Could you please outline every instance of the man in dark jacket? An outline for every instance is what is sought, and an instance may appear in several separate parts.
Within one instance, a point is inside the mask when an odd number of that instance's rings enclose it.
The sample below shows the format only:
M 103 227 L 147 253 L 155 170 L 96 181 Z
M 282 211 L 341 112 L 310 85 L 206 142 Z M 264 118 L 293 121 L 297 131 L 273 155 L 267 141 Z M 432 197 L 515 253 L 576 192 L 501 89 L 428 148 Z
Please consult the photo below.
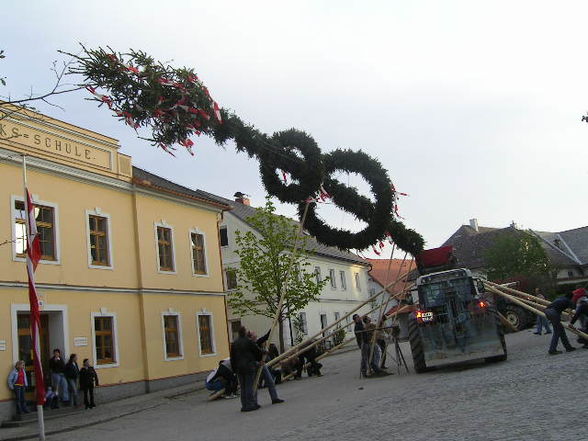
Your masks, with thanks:
M 60 349 L 54 349 L 53 353 L 53 357 L 49 361 L 49 367 L 51 375 L 51 380 L 54 392 L 60 397 L 61 401 L 65 402 L 69 402 L 69 387 L 66 379 L 64 374 L 65 368 L 65 363 L 62 358 Z
M 561 323 L 561 315 L 566 309 L 575 307 L 575 304 L 571 301 L 572 293 L 565 294 L 567 295 L 559 297 L 552 302 L 544 311 L 547 318 L 552 324 L 553 328 L 553 334 L 548 353 L 551 355 L 559 354 L 562 352 L 557 350 L 557 346 L 560 338 L 567 352 L 574 351 L 576 348 L 571 345 L 566 334 L 563 326 Z
M 355 323 L 354 327 L 354 331 L 356 338 L 357 344 L 361 351 L 361 360 L 360 371 L 362 376 L 365 377 L 367 376 L 368 365 L 369 351 L 369 344 L 364 346 L 365 336 L 365 326 L 363 322 L 363 317 L 359 316 L 358 314 L 354 314 L 352 317 Z
M 280 399 L 277 393 L 275 385 L 276 383 L 273 374 L 265 363 L 262 367 L 262 371 L 260 381 L 260 387 L 263 380 L 268 389 L 269 394 L 273 404 L 277 404 L 285 402 L 281 399 Z M 270 329 L 263 337 L 257 338 L 255 331 L 249 331 L 246 336 L 257 344 L 256 345 L 263 351 L 263 346 L 268 339 L 271 331 Z
M 97 374 L 94 368 L 90 364 L 88 359 L 83 359 L 83 366 L 79 373 L 80 388 L 84 394 L 84 403 L 86 409 L 90 409 L 96 407 L 94 399 L 94 386 L 99 387 L 99 382 Z
M 242 412 L 253 411 L 259 409 L 256 396 L 253 389 L 257 369 L 261 362 L 262 358 L 262 352 L 255 342 L 247 338 L 247 332 L 245 327 L 241 327 L 238 332 L 238 338 L 233 342 L 231 350 L 231 365 L 233 370 L 237 375 L 240 384 L 241 394 Z

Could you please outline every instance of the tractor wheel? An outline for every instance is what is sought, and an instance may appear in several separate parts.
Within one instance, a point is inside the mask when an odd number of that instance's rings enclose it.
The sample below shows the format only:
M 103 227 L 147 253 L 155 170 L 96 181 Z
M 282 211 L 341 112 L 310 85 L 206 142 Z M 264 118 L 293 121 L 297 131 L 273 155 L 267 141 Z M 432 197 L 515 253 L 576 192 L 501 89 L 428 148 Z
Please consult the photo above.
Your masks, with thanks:
M 416 373 L 423 373 L 428 370 L 425 363 L 424 348 L 421 336 L 418 327 L 415 317 L 410 317 L 408 324 L 409 339 L 412 353 L 413 361 L 414 368 Z
M 512 305 L 506 305 L 505 317 L 517 331 L 524 329 L 527 321 L 527 317 L 524 310 L 518 306 Z

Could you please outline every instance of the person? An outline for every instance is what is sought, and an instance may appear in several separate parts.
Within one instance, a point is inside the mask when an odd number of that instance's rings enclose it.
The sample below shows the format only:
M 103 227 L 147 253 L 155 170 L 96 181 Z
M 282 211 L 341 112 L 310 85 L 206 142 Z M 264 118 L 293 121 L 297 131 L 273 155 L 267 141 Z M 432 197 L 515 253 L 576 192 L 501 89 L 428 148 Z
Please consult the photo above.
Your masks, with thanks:
M 15 395 L 16 407 L 16 411 L 18 418 L 23 413 L 29 413 L 25 399 L 25 389 L 28 385 L 28 382 L 25 370 L 25 362 L 19 359 L 9 374 L 8 379 L 8 388 L 13 391 Z
M 573 328 L 575 323 L 579 318 L 581 326 L 580 330 L 585 333 L 588 333 L 588 294 L 585 289 L 580 287 L 573 291 L 572 302 L 576 305 L 576 309 L 574 315 L 569 323 Z M 578 343 L 583 344 L 582 348 L 588 349 L 588 341 L 582 337 L 578 337 Z
M 260 408 L 257 402 L 257 397 L 253 390 L 254 383 L 257 369 L 261 362 L 263 354 L 261 350 L 251 339 L 247 338 L 247 331 L 245 327 L 241 326 L 238 331 L 238 337 L 233 343 L 231 348 L 230 357 L 231 365 L 238 378 L 241 391 L 241 411 L 244 412 L 254 411 Z
M 380 321 L 378 327 L 381 329 L 377 333 L 376 342 L 380 349 L 382 355 L 379 367 L 382 369 L 386 369 L 387 349 L 387 343 L 385 339 L 386 334 L 384 330 L 387 318 L 384 314 Z
M 352 318 L 355 324 L 354 327 L 354 332 L 358 346 L 361 351 L 361 356 L 360 373 L 362 377 L 367 377 L 368 362 L 369 354 L 369 347 L 364 349 L 364 341 L 365 327 L 363 322 L 363 318 L 357 314 L 353 314 Z
M 303 349 L 307 346 L 311 345 L 314 341 L 311 341 L 300 347 L 303 351 L 298 354 L 299 362 L 295 378 L 301 378 L 303 369 L 308 362 L 310 365 L 307 369 L 307 373 L 309 377 L 315 375 L 318 377 L 322 376 L 321 370 L 322 364 L 317 362 L 316 359 L 318 355 L 316 345 L 314 345 L 305 350 Z
M 268 351 L 266 357 L 266 363 L 276 358 L 280 355 L 279 351 L 277 347 L 274 343 L 270 343 L 268 347 Z M 270 367 L 269 369 L 274 379 L 275 385 L 281 384 L 281 377 L 282 379 L 281 370 L 279 367 Z
M 224 389 L 224 398 L 237 398 L 237 391 L 238 383 L 236 375 L 232 371 L 230 363 L 230 359 L 220 360 L 218 367 L 211 372 L 207 377 L 205 383 L 205 388 L 213 392 L 213 394 L 223 389 Z
M 65 365 L 64 374 L 68 384 L 68 391 L 71 403 L 74 407 L 78 407 L 78 379 L 80 370 L 77 361 L 77 354 L 71 354 L 68 363 Z
M 53 357 L 49 361 L 49 367 L 51 374 L 51 380 L 54 392 L 59 396 L 62 402 L 69 402 L 68 388 L 68 384 L 64 375 L 65 367 L 65 363 L 61 357 L 61 353 L 60 349 L 55 348 L 53 352 Z
M 548 352 L 551 355 L 561 354 L 561 351 L 557 350 L 558 343 L 560 339 L 567 352 L 574 351 L 576 348 L 571 345 L 566 334 L 562 324 L 561 323 L 561 315 L 566 309 L 575 307 L 575 306 L 571 299 L 573 294 L 570 292 L 563 296 L 561 296 L 556 299 L 549 305 L 547 307 L 544 312 L 546 317 L 551 323 L 553 327 L 553 334 Z
M 261 367 L 262 371 L 260 381 L 264 381 L 265 385 L 266 385 L 273 404 L 278 404 L 284 402 L 284 400 L 280 399 L 277 393 L 275 385 L 275 380 L 269 368 L 264 362 Z M 255 331 L 249 331 L 247 335 L 259 348 L 262 352 L 264 343 L 268 340 L 271 330 L 269 330 L 263 337 L 257 338 Z M 263 354 L 264 359 L 267 354 Z
M 552 332 L 549 325 L 547 318 L 540 315 L 537 315 L 536 324 L 536 331 L 533 333 L 536 335 L 541 335 L 542 333 L 542 329 L 545 328 L 545 334 L 551 334 Z M 545 296 L 540 292 L 540 288 L 536 288 L 535 291 L 535 297 L 537 297 L 544 300 Z
M 95 370 L 90 364 L 87 358 L 83 360 L 83 366 L 79 373 L 79 378 L 80 388 L 84 394 L 84 399 L 85 409 L 90 409 L 96 407 L 94 399 L 94 387 L 99 387 L 99 380 L 97 374 Z
M 58 404 L 59 399 L 58 395 L 54 392 L 52 386 L 48 386 L 46 390 L 45 399 L 45 403 L 44 408 L 49 407 L 52 409 L 58 409 L 59 407 L 59 402 Z
M 375 324 L 372 321 L 370 317 L 366 316 L 363 318 L 365 329 L 363 335 L 363 342 L 362 351 L 366 351 L 367 357 L 371 357 L 368 364 L 372 374 L 380 375 L 386 373 L 379 367 L 381 355 L 380 347 L 376 344 L 372 344 L 377 338 L 377 332 Z M 372 345 L 373 347 L 373 354 L 372 351 Z

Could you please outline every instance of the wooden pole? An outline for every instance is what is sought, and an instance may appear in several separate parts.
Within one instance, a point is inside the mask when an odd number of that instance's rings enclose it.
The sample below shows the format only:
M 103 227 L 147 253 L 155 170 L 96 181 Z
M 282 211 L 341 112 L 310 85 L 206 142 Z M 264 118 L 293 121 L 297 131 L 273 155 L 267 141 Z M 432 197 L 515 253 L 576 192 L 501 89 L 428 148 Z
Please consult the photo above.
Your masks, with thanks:
M 376 299 L 390 288 L 394 286 L 397 282 L 393 282 L 384 287 L 381 291 L 375 294 L 371 297 L 361 303 L 339 319 L 321 330 L 317 333 L 291 348 L 269 362 L 267 364 L 269 368 L 282 360 L 291 356 L 295 353 L 300 352 L 300 346 L 306 345 L 314 339 L 343 321 L 368 303 Z M 316 341 L 305 347 L 306 349 L 315 345 L 327 338 L 325 337 Z M 401 276 L 403 277 L 409 274 L 408 271 Z M 398 296 L 395 294 L 394 298 Z
M 518 298 L 528 303 L 532 306 L 536 305 L 544 309 L 552 303 L 545 299 L 540 298 L 526 293 L 522 291 L 516 290 L 509 287 L 503 285 L 499 285 L 488 281 L 484 281 L 484 283 L 488 284 L 499 290 L 504 290 Z M 570 314 L 565 311 L 561 313 L 569 318 Z
M 486 285 L 488 290 L 502 296 L 515 303 L 540 316 L 547 318 L 545 313 L 525 303 L 519 299 L 515 297 L 505 293 L 497 289 L 490 285 Z M 561 324 L 571 332 L 583 338 L 588 340 L 588 334 L 580 331 L 568 324 L 568 326 Z
M 389 295 L 384 305 L 384 298 L 382 298 L 381 306 L 378 315 L 378 320 L 376 323 L 376 327 L 380 326 L 380 323 L 385 312 L 391 299 Z M 368 365 L 370 365 L 373 359 L 375 346 L 376 342 L 376 332 L 374 332 L 372 336 L 372 340 L 370 346 L 370 351 L 368 361 L 369 359 Z M 408 254 L 409 253 L 405 252 L 404 257 L 400 266 L 398 270 L 395 282 L 398 282 L 400 275 L 401 270 L 404 263 Z M 390 259 L 388 267 L 387 276 L 390 271 L 391 263 L 392 259 Z M 392 252 L 393 254 L 394 248 Z M 410 273 L 410 267 L 409 270 Z
M 279 299 L 275 317 L 274 317 L 268 338 L 263 346 L 271 342 L 276 326 L 282 315 L 282 309 L 288 288 L 288 283 L 292 269 L 292 262 L 288 267 L 282 292 Z M 299 224 L 299 227 L 296 236 L 294 245 L 292 249 L 292 253 L 293 255 L 298 247 L 299 239 L 303 232 L 303 226 L 307 215 L 310 202 L 307 200 L 303 215 Z M 258 367 L 253 388 L 254 395 L 258 388 L 260 378 L 263 370 L 263 365 Z
M 551 302 L 545 299 L 542 299 L 533 295 L 526 293 L 522 291 L 511 288 L 507 286 L 501 285 L 485 280 L 484 279 L 484 283 L 489 285 L 497 289 L 500 289 L 506 291 L 511 294 L 543 305 L 548 306 Z

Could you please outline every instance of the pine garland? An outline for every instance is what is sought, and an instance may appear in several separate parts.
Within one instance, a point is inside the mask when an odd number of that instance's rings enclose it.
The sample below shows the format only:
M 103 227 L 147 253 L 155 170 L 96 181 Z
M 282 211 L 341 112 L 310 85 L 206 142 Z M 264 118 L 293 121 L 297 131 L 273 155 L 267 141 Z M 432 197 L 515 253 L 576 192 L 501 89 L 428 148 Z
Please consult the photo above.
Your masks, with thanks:
M 394 215 L 396 195 L 387 172 L 378 161 L 361 151 L 339 150 L 323 155 L 314 139 L 306 133 L 295 129 L 277 132 L 270 136 L 245 123 L 234 113 L 219 107 L 192 68 L 175 68 L 156 61 L 143 52 L 130 50 L 127 54 L 117 53 L 110 48 L 90 50 L 82 46 L 82 55 L 70 55 L 78 60 L 69 73 L 83 75 L 83 85 L 93 95 L 92 99 L 109 108 L 118 119 L 135 129 L 146 128 L 152 135 L 146 140 L 172 154 L 179 144 L 193 154 L 194 141 L 190 138 L 204 134 L 213 138 L 219 146 L 233 139 L 237 151 L 244 152 L 260 161 L 260 173 L 267 192 L 284 203 L 298 203 L 301 217 L 306 203 L 310 203 L 305 228 L 323 244 L 340 248 L 361 250 L 372 246 L 388 237 L 394 241 L 398 247 L 415 255 L 423 249 L 423 239 L 419 234 L 406 228 Z M 364 229 L 356 233 L 327 226 L 316 214 L 316 200 L 330 197 L 334 204 L 368 224 Z M 336 170 L 360 174 L 370 185 L 375 202 L 331 177 Z M 292 179 L 289 184 L 279 178 L 279 172 Z M 102 94 L 99 90 L 106 90 L 109 94 Z

